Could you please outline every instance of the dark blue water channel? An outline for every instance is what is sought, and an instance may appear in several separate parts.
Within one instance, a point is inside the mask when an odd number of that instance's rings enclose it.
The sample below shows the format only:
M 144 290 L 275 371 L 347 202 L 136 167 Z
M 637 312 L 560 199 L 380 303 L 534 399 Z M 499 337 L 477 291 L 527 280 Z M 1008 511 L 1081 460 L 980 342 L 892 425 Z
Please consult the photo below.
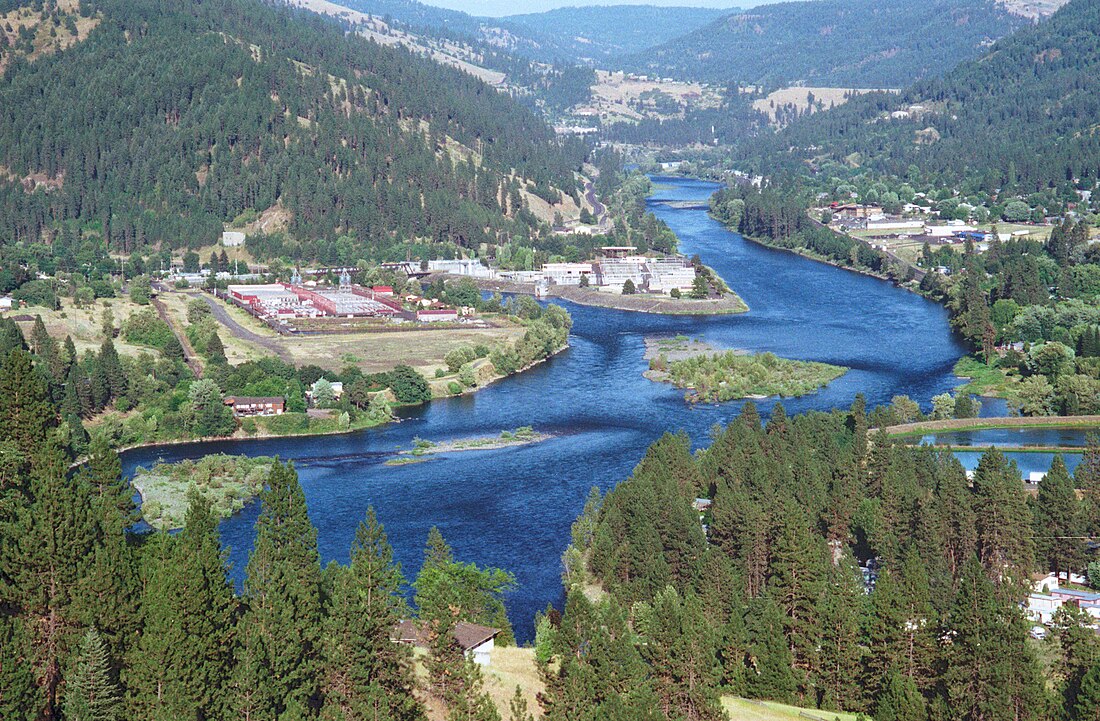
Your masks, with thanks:
M 848 366 L 853 370 L 819 393 L 783 402 L 788 412 L 848 406 L 859 391 L 873 404 L 885 403 L 896 394 L 906 394 L 928 406 L 930 398 L 957 385 L 950 371 L 964 349 L 950 331 L 946 312 L 937 305 L 881 281 L 750 243 L 710 218 L 704 210 L 672 209 L 659 201 L 705 201 L 718 185 L 700 181 L 659 178 L 650 208 L 678 234 L 682 252 L 701 255 L 752 307 L 748 314 L 702 318 L 657 316 L 565 304 L 575 320 L 569 349 L 541 366 L 493 385 L 472 396 L 442 400 L 404 414 L 401 424 L 340 436 L 207 443 L 135 450 L 124 455 L 124 470 L 213 453 L 276 455 L 296 462 L 324 560 L 346 561 L 356 526 L 373 504 L 408 578 L 416 574 L 429 527 L 438 526 L 460 559 L 511 570 L 518 586 L 506 601 L 520 641 L 531 638 L 534 612 L 561 600 L 560 555 L 568 543 L 569 529 L 593 484 L 605 490 L 627 477 L 650 443 L 666 430 L 686 430 L 698 446 L 706 444 L 710 427 L 735 417 L 741 404 L 688 407 L 679 391 L 644 379 L 643 341 L 646 336 L 684 334 L 720 345 Z M 396 467 L 382 465 L 396 450 L 410 447 L 414 436 L 435 440 L 487 435 L 527 424 L 556 437 L 539 445 L 441 456 L 425 463 Z M 259 509 L 255 502 L 221 525 L 236 578 L 243 575 Z M 765 414 L 773 401 L 759 403 Z

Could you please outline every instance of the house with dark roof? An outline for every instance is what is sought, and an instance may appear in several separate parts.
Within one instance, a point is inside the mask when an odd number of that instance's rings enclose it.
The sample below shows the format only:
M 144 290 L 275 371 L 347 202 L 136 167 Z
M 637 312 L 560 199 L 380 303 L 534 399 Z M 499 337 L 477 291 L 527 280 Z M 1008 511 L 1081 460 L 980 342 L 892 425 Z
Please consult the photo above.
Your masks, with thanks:
M 495 645 L 495 639 L 501 630 L 463 621 L 457 623 L 452 631 L 453 637 L 466 656 L 481 666 L 490 666 L 491 654 Z M 427 649 L 430 639 L 427 632 L 417 622 L 410 620 L 402 620 L 394 628 L 392 637 L 395 642 L 407 644 Z
M 285 399 L 281 397 L 261 397 L 227 396 L 224 401 L 226 405 L 232 408 L 234 415 L 240 417 L 244 416 L 271 415 L 282 415 L 285 410 Z

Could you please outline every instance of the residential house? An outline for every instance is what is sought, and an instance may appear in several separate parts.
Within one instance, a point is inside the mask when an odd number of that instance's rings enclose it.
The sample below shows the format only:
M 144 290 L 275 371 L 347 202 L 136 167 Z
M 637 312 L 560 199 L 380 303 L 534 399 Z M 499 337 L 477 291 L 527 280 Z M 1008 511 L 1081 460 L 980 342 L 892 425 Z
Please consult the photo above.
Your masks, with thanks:
M 280 415 L 285 412 L 285 400 L 281 397 L 261 397 L 227 396 L 224 401 L 226 405 L 231 407 L 235 416 L 241 417 L 246 416 L 261 416 Z

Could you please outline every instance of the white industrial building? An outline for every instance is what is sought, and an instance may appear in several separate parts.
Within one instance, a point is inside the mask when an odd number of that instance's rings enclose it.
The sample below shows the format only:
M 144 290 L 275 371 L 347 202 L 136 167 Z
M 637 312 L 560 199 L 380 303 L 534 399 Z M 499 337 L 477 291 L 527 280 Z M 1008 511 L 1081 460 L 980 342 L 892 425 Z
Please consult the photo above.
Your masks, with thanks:
M 595 285 L 593 281 L 594 267 L 593 263 L 566 263 L 547 263 L 542 266 L 543 279 L 552 284 L 575 286 L 580 285 L 582 277 L 588 277 L 590 284 Z
M 497 277 L 496 271 L 482 264 L 481 260 L 473 259 L 457 259 L 453 260 L 433 260 L 428 262 L 428 269 L 433 272 L 438 272 L 471 277 L 475 278 L 492 279 Z

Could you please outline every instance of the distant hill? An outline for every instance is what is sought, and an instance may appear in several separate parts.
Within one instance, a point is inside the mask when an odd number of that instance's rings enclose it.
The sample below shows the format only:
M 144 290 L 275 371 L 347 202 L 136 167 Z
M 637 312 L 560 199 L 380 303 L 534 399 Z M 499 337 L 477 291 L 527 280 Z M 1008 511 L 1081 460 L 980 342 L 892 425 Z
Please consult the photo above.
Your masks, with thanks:
M 394 260 L 444 253 L 506 238 L 532 242 L 540 224 L 527 206 L 577 192 L 575 174 L 588 153 L 580 143 L 560 143 L 542 119 L 509 97 L 468 74 L 396 47 L 386 47 L 349 34 L 334 20 L 253 0 L 100 0 L 54 7 L 0 1 L 0 108 L 0 243 L 71 256 L 104 239 L 113 252 L 207 246 L 234 218 L 269 229 L 265 254 L 344 265 L 360 259 Z
M 342 0 L 341 5 L 405 26 L 414 31 L 428 30 L 454 38 L 480 41 L 527 58 L 544 62 L 588 64 L 639 51 L 666 42 L 702 26 L 731 11 L 688 7 L 660 7 L 645 5 L 623 5 L 568 7 L 541 13 L 521 14 L 499 18 L 479 17 L 459 11 L 439 8 L 413 0 Z
M 800 167 L 805 159 L 853 162 L 877 171 L 906 176 L 911 166 L 951 183 L 967 181 L 988 191 L 1003 187 L 1034 191 L 1075 178 L 1094 179 L 1100 174 L 1100 0 L 1072 0 L 1050 18 L 1002 40 L 977 60 L 966 62 L 939 79 L 919 83 L 897 95 L 877 93 L 859 97 L 840 107 L 796 122 L 773 139 L 759 141 L 754 151 L 775 158 L 787 155 L 787 148 L 802 148 L 787 157 Z
M 614 5 L 608 6 L 568 7 L 541 13 L 508 16 L 499 20 L 506 29 L 520 32 L 565 56 L 581 61 L 590 60 L 598 63 L 620 55 L 635 53 L 667 42 L 702 27 L 731 11 L 689 7 L 662 7 L 643 5 Z
M 961 61 L 980 55 L 992 42 L 1031 22 L 992 0 L 815 0 L 766 5 L 722 18 L 656 48 L 634 54 L 625 61 L 628 69 L 650 74 L 721 83 L 732 81 L 777 86 L 800 82 L 810 85 L 852 87 L 897 87 L 945 72 Z

